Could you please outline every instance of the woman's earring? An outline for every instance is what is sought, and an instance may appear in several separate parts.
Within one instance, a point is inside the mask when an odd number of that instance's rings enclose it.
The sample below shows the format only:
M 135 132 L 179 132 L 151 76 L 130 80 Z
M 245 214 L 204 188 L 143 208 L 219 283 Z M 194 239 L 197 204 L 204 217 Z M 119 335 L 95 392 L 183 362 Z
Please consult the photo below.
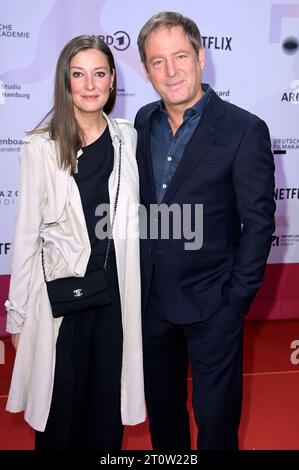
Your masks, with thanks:
M 110 88 L 110 92 L 111 94 L 114 88 L 113 83 Z

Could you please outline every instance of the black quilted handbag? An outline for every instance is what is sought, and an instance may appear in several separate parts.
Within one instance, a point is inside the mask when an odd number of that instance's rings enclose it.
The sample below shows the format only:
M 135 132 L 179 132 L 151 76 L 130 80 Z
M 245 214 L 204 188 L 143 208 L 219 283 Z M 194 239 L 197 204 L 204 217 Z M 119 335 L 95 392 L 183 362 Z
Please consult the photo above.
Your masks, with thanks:
M 53 318 L 56 318 L 97 307 L 107 305 L 111 303 L 111 299 L 108 287 L 107 276 L 106 272 L 111 242 L 114 223 L 118 201 L 120 184 L 121 166 L 121 143 L 120 145 L 117 188 L 109 237 L 103 266 L 100 265 L 99 258 L 103 263 L 103 257 L 91 256 L 87 266 L 86 272 L 84 277 L 70 277 L 57 279 L 48 281 L 46 276 L 44 258 L 44 250 L 41 249 L 43 274 L 47 289 L 49 299 L 51 306 Z

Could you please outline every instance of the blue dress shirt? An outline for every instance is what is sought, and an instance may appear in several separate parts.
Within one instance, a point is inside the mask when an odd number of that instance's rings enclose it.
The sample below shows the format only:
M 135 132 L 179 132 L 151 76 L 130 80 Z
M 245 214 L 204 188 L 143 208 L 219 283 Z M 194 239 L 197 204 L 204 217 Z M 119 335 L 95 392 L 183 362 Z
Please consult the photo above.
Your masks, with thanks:
M 173 134 L 168 119 L 164 104 L 161 100 L 157 103 L 157 108 L 153 115 L 150 136 L 150 148 L 153 170 L 156 198 L 158 203 L 162 202 L 166 191 L 177 168 L 182 159 L 185 148 L 192 136 L 201 118 L 202 114 L 211 94 L 211 88 L 207 85 L 203 85 L 204 95 L 197 103 L 184 112 L 183 122 L 174 135 Z

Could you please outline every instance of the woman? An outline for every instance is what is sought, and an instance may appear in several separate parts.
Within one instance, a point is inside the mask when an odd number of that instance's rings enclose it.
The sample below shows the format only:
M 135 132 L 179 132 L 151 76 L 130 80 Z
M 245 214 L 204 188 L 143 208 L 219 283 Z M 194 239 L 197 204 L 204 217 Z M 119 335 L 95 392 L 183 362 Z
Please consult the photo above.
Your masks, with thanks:
M 127 233 L 138 234 L 138 178 L 135 158 L 136 134 L 131 124 L 124 120 L 114 120 L 107 116 L 113 107 L 116 95 L 116 76 L 113 56 L 106 44 L 96 36 L 83 35 L 72 39 L 61 52 L 56 69 L 54 104 L 49 123 L 32 131 L 26 139 L 21 157 L 20 184 L 20 197 L 13 250 L 10 290 L 6 305 L 8 314 L 7 329 L 17 350 L 7 408 L 11 412 L 25 411 L 25 419 L 36 431 L 36 449 L 120 449 L 124 424 L 136 424 L 145 420 L 143 385 L 138 236 L 127 237 Z M 105 304 L 54 318 L 54 306 L 50 304 L 47 286 L 52 282 L 60 283 L 78 278 L 84 287 L 90 264 L 95 259 L 100 270 L 105 265 L 109 300 Z M 110 222 L 105 233 L 112 232 L 112 241 L 96 230 L 98 209 L 105 203 L 111 203 Z M 81 296 L 81 289 L 74 289 L 75 296 Z

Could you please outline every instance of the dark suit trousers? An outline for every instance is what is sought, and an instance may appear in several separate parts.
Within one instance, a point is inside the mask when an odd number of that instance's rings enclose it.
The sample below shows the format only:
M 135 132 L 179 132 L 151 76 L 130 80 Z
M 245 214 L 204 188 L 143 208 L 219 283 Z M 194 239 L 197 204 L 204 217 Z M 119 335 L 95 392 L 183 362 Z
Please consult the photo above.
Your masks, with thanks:
M 109 306 L 100 307 L 96 310 L 87 310 L 64 317 L 60 329 L 56 349 L 56 362 L 53 394 L 50 412 L 45 432 L 36 432 L 36 450 L 72 449 L 117 450 L 121 449 L 123 430 L 120 412 L 120 383 L 122 359 L 122 334 L 121 311 L 114 253 L 109 255 L 107 272 L 112 302 Z
M 188 364 L 190 360 L 192 372 L 193 394 L 193 408 L 198 430 L 197 449 L 238 449 L 238 432 L 242 401 L 242 357 L 243 317 L 228 305 L 206 320 L 198 323 L 184 324 L 183 317 L 181 326 L 172 323 L 164 316 L 154 274 L 147 308 L 143 317 L 145 387 L 152 442 L 154 450 L 172 451 L 187 450 L 191 448 L 190 441 L 189 418 L 186 406 Z

